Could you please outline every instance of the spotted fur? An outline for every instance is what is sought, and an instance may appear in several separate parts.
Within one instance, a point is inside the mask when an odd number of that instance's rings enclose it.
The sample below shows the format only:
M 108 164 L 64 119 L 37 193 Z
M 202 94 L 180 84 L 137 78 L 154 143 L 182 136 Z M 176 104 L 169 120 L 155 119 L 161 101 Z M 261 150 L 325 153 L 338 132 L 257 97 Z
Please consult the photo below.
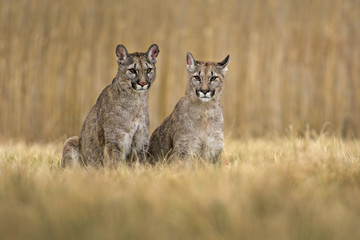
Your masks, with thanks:
M 81 165 L 98 167 L 106 165 L 113 166 L 117 166 L 119 162 L 128 162 L 135 158 L 142 160 L 145 156 L 148 146 L 149 127 L 148 104 L 148 91 L 155 79 L 156 75 L 156 67 L 155 65 L 159 51 L 158 45 L 152 44 L 146 53 L 133 53 L 129 54 L 123 45 L 116 46 L 116 54 L 118 65 L 118 72 L 112 83 L 105 88 L 98 98 L 96 103 L 90 111 L 85 120 L 79 137 L 72 137 L 67 140 L 64 145 L 62 163 L 62 167 L 75 164 L 76 162 L 81 161 Z
M 218 160 L 224 147 L 224 133 L 222 107 L 220 102 L 220 98 L 224 87 L 224 80 L 229 60 L 229 55 L 222 62 L 212 62 L 196 61 L 190 52 L 187 56 L 188 82 L 185 94 L 176 105 L 173 111 L 153 133 L 150 139 L 149 146 L 149 157 L 154 162 L 160 159 L 172 159 L 176 158 L 184 160 L 194 157 L 200 157 L 215 163 Z

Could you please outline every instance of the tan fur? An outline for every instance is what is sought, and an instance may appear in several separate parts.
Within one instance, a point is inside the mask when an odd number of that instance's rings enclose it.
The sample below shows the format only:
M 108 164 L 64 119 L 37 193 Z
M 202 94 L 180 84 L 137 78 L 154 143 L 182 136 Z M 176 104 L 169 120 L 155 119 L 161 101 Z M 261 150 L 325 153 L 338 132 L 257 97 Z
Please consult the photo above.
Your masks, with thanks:
M 142 160 L 145 156 L 148 146 L 149 127 L 148 104 L 148 90 L 155 79 L 156 75 L 156 71 L 155 64 L 159 50 L 157 45 L 153 44 L 146 53 L 136 53 L 128 54 L 126 48 L 122 45 L 117 46 L 116 51 L 118 66 L 118 73 L 111 84 L 104 89 L 98 98 L 96 103 L 90 111 L 85 120 L 79 137 L 71 137 L 65 142 L 63 153 L 62 166 L 65 167 L 81 160 L 81 165 L 98 167 L 106 165 L 115 167 L 121 162 L 128 162 L 135 158 Z
M 82 166 L 85 164 L 84 163 L 79 152 L 79 137 L 77 136 L 73 136 L 66 140 L 63 150 L 63 157 L 61 163 L 61 167 L 66 168 L 64 167 L 73 166 Z M 67 161 L 67 159 L 72 159 L 72 161 Z
M 221 63 L 196 61 L 189 52 L 187 58 L 188 77 L 189 81 L 186 90 L 185 96 L 182 97 L 175 107 L 173 111 L 153 133 L 150 139 L 149 146 L 149 156 L 152 161 L 156 161 L 163 158 L 170 159 L 178 158 L 182 160 L 190 159 L 192 157 L 199 157 L 214 162 L 218 160 L 224 147 L 224 140 L 223 117 L 220 99 L 224 85 L 224 79 L 229 59 L 229 55 Z

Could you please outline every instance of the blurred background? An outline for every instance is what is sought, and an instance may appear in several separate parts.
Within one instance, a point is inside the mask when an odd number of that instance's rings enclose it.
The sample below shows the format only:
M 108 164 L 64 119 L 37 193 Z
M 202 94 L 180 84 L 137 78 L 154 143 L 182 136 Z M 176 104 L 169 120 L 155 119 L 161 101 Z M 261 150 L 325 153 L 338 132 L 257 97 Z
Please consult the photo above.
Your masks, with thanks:
M 151 132 L 170 113 L 178 100 L 184 94 L 187 77 L 185 57 L 187 51 L 191 51 L 196 59 L 219 61 L 230 53 L 230 61 L 225 90 L 222 98 L 227 136 L 238 137 L 256 137 L 285 134 L 289 129 L 301 135 L 308 128 L 320 133 L 325 128 L 337 135 L 344 137 L 358 137 L 360 133 L 360 0 L 310 0 L 296 1 L 274 0 L 132 0 L 76 0 L 15 0 L 0 0 L 0 139 L 23 139 L 27 141 L 40 141 L 63 140 L 72 135 L 79 135 L 83 121 L 103 88 L 111 82 L 117 71 L 115 48 L 118 43 L 124 44 L 129 52 L 146 51 L 152 43 L 158 43 L 160 50 L 157 66 L 157 80 L 150 90 L 149 108 L 151 125 Z

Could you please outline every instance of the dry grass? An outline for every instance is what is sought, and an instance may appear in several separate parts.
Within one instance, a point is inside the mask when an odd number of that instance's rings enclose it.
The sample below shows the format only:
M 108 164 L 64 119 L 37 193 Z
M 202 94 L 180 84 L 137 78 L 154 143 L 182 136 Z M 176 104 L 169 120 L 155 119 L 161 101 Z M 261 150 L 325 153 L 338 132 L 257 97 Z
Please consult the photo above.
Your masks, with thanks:
M 187 169 L 175 166 L 160 165 L 153 168 L 140 165 L 113 170 L 58 169 L 62 144 L 33 145 L 15 144 L 0 144 L 0 239 L 201 239 L 327 239 L 360 239 L 360 146 L 358 142 L 320 136 L 322 137 L 300 139 L 295 137 L 251 140 L 245 141 L 228 140 L 226 152 L 220 165 L 199 164 Z
M 64 139 L 68 136 L 78 135 L 84 119 L 100 92 L 114 77 L 116 68 L 114 48 L 119 43 L 125 44 L 129 51 L 145 51 L 153 41 L 158 43 L 161 51 L 158 63 L 158 77 L 150 92 L 150 108 L 151 128 L 156 127 L 172 109 L 185 90 L 186 78 L 185 53 L 190 50 L 196 58 L 207 60 L 222 60 L 227 54 L 231 55 L 226 89 L 223 97 L 224 109 L 227 132 L 232 132 L 234 136 L 261 136 L 271 133 L 282 133 L 291 124 L 295 131 L 302 132 L 307 125 L 320 132 L 325 123 L 338 135 L 347 136 L 358 135 L 360 126 L 360 58 L 360 2 L 356 0 L 330 0 L 298 1 L 270 0 L 264 1 L 242 0 L 202 0 L 168 1 L 150 0 L 146 1 L 106 0 L 102 1 L 42 0 L 0 0 L 0 137 L 33 140 Z

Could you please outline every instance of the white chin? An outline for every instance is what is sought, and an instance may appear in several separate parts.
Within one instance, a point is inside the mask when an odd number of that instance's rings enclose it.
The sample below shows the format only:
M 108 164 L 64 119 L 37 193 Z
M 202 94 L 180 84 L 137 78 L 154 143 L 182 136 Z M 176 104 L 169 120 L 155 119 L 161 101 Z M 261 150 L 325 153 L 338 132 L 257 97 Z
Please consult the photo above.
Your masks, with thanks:
M 207 97 L 200 97 L 199 99 L 203 102 L 207 102 L 211 100 L 211 98 Z
M 139 85 L 136 85 L 136 90 L 140 91 L 144 91 L 148 89 L 148 85 L 143 86 L 143 87 Z

